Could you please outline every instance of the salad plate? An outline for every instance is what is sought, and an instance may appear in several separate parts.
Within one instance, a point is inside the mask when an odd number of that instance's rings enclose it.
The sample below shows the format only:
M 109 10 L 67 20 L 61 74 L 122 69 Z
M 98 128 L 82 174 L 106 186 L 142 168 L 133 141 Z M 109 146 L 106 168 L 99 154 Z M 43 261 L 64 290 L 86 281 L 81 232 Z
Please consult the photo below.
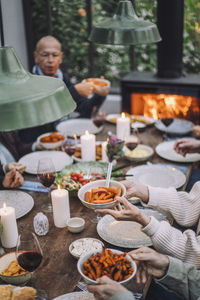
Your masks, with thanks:
M 51 300 L 95 300 L 95 299 L 94 295 L 88 292 L 71 292 L 73 293 L 69 293 L 62 295 L 61 295 Z
M 190 121 L 186 120 L 178 119 L 174 119 L 172 123 L 168 126 L 165 126 L 161 120 L 156 121 L 155 126 L 157 129 L 168 134 L 183 135 L 185 135 L 191 132 L 194 125 L 194 123 Z

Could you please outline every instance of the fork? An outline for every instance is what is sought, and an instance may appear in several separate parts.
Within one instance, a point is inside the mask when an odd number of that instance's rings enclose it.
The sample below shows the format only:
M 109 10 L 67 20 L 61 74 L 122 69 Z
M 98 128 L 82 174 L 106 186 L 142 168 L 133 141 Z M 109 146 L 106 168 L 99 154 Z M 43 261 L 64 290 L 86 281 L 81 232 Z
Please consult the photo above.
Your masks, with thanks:
M 79 281 L 76 286 L 81 290 L 87 292 L 88 291 L 87 287 L 85 283 Z

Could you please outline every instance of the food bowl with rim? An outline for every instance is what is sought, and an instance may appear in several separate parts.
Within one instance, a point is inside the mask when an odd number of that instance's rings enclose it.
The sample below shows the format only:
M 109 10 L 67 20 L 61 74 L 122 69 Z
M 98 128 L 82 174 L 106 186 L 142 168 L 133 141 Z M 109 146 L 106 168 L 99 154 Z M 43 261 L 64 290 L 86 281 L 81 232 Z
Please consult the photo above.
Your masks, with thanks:
M 110 81 L 107 80 L 103 78 L 87 78 L 85 79 L 81 82 L 86 83 L 92 83 L 97 86 L 102 88 L 103 89 L 109 88 L 111 84 Z
M 84 255 L 89 252 L 97 250 L 102 250 L 102 246 L 103 248 L 104 246 L 103 242 L 95 238 L 91 238 L 87 237 L 88 238 L 84 238 L 78 239 L 72 242 L 69 247 L 69 251 L 71 255 L 77 259 L 78 259 L 83 255 Z
M 74 233 L 78 233 L 84 230 L 85 226 L 85 220 L 83 218 L 77 217 L 72 217 L 74 218 L 70 218 L 67 223 L 67 227 L 70 232 Z
M 106 180 L 97 180 L 88 183 L 81 187 L 78 192 L 78 196 L 83 205 L 91 209 L 99 209 L 110 208 L 114 207 L 117 203 L 117 200 L 115 200 L 111 202 L 100 204 L 88 203 L 90 202 L 85 201 L 85 194 L 86 192 L 90 192 L 93 188 L 105 187 L 106 183 Z M 109 187 L 112 188 L 117 189 L 115 188 L 121 187 L 122 192 L 121 196 L 125 196 L 126 192 L 126 188 L 125 187 L 122 183 L 118 181 L 110 180 L 110 184 Z
M 49 150 L 61 147 L 64 143 L 66 138 L 65 137 L 62 133 L 56 132 L 49 132 L 44 134 L 43 134 L 38 137 L 37 139 L 37 143 L 45 149 Z
M 129 150 L 125 145 L 124 148 L 124 154 L 125 158 L 131 161 L 145 161 L 149 159 L 153 156 L 154 152 L 154 150 L 149 146 L 141 144 L 139 144 L 133 151 Z
M 96 250 L 88 253 L 83 256 L 80 257 L 77 263 L 77 267 L 78 271 L 86 283 L 91 284 L 97 284 L 97 281 L 92 279 L 91 279 L 83 273 L 84 267 L 84 263 L 93 255 L 99 252 L 100 253 L 102 253 L 102 251 Z M 133 270 L 132 274 L 127 279 L 120 281 L 118 281 L 118 283 L 123 284 L 127 284 L 135 275 L 137 271 L 137 267 L 135 262 L 127 253 L 125 257 L 129 262 L 130 260 L 131 267 Z M 112 251 L 112 253 L 117 254 L 122 254 L 123 252 L 119 250 L 113 249 L 107 249 Z
M 2 275 L 2 271 L 8 268 L 10 263 L 15 260 L 16 260 L 16 254 L 15 252 L 11 252 L 5 254 L 0 257 L 0 278 L 5 282 L 9 284 L 18 285 L 24 284 L 30 280 L 33 274 L 34 273 L 28 272 L 26 270 L 26 273 L 21 275 L 13 276 L 15 275 L 10 276 Z

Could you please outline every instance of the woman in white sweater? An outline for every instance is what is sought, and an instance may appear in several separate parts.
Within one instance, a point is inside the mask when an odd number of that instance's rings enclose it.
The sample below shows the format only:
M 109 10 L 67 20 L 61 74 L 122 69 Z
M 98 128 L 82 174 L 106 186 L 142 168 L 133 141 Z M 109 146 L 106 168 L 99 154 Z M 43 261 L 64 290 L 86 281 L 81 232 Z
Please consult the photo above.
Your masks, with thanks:
M 143 226 L 142 230 L 151 238 L 154 248 L 160 252 L 177 258 L 185 262 L 195 265 L 197 269 L 200 269 L 200 188 L 200 182 L 197 182 L 189 193 L 183 192 L 177 192 L 175 188 L 164 189 L 141 185 L 132 181 L 128 180 L 123 182 L 127 190 L 127 197 L 134 196 L 139 197 L 146 206 L 151 207 L 171 217 L 180 225 L 187 228 L 193 226 L 197 226 L 196 233 L 194 230 L 188 229 L 183 232 L 173 227 L 166 221 L 159 221 L 153 217 L 146 216 L 142 210 L 131 204 L 124 198 L 119 197 L 118 199 L 119 203 L 123 204 L 124 208 L 119 204 L 115 210 L 107 209 L 97 210 L 99 213 L 110 214 L 118 220 L 130 220 L 138 222 Z

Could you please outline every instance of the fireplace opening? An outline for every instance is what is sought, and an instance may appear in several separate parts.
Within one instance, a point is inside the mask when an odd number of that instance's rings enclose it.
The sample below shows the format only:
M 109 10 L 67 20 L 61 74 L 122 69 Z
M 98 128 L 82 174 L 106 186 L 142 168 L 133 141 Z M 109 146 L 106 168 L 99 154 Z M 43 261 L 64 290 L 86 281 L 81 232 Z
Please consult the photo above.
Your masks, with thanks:
M 172 94 L 168 94 L 160 93 L 162 94 L 144 93 L 131 93 L 131 114 L 136 115 L 143 115 L 147 117 L 151 117 L 157 120 L 161 118 L 174 118 L 187 119 L 192 121 L 196 124 L 200 123 L 199 122 L 200 115 L 199 98 L 197 97 L 188 96 Z

